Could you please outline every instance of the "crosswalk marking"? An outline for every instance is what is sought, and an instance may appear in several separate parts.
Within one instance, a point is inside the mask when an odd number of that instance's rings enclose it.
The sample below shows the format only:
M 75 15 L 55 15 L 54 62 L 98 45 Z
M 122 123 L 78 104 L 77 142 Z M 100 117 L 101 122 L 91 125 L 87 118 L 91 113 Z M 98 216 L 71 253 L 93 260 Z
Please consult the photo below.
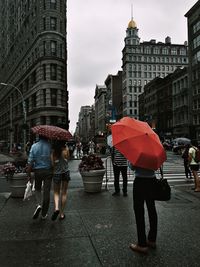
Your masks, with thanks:
M 163 167 L 164 179 L 165 177 L 168 181 L 170 185 L 190 185 L 193 183 L 193 179 L 186 179 L 185 174 L 184 167 L 182 162 L 179 158 L 178 160 L 174 160 L 173 162 L 165 162 L 164 166 Z M 106 171 L 103 182 L 103 185 L 106 185 L 106 177 L 107 179 L 107 184 L 109 185 L 113 185 L 114 183 L 114 177 L 112 163 L 110 159 L 108 157 L 105 161 Z M 134 177 L 134 172 L 129 169 L 128 170 L 128 184 L 132 184 L 135 176 Z M 122 178 L 120 175 L 120 184 L 122 184 Z M 157 177 L 159 177 L 158 173 L 157 172 Z

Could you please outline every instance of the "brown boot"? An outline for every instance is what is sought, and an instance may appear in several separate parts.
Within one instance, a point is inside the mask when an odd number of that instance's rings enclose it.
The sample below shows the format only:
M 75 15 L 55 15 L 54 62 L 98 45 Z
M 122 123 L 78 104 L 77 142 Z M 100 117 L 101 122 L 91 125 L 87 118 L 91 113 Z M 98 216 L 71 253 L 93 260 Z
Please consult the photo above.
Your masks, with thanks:
M 144 253 L 142 254 L 147 254 L 148 252 L 148 247 L 143 247 L 136 244 L 130 244 L 130 246 L 129 246 L 131 250 L 133 250 L 135 252 Z

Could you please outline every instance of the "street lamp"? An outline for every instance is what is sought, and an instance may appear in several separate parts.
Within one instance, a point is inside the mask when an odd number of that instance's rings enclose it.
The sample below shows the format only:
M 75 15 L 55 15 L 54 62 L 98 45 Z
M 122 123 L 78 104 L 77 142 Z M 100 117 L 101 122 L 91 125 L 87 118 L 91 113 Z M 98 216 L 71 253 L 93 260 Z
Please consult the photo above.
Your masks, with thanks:
M 22 93 L 19 88 L 13 85 L 14 84 L 6 83 L 2 83 L 1 81 L 0 85 L 6 86 L 10 86 L 17 90 L 19 93 L 22 100 L 23 113 L 24 119 L 24 130 L 23 128 L 24 135 L 23 139 L 24 143 L 24 150 L 25 152 L 26 140 L 26 128 L 25 130 L 26 122 L 26 110 L 25 101 Z M 11 112 L 10 116 L 11 122 L 11 129 L 12 127 L 12 99 L 10 100 Z M 12 149 L 12 132 L 9 134 L 11 134 L 10 141 L 10 152 Z

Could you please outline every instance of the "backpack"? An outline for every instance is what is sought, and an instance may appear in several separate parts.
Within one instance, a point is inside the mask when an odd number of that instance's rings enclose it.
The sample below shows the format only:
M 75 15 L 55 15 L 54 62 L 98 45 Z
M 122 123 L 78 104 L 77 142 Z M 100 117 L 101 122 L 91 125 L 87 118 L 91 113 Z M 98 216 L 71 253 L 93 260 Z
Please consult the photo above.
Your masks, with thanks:
M 198 163 L 200 162 L 200 150 L 198 148 L 194 148 L 195 150 L 195 155 L 194 160 L 197 164 Z

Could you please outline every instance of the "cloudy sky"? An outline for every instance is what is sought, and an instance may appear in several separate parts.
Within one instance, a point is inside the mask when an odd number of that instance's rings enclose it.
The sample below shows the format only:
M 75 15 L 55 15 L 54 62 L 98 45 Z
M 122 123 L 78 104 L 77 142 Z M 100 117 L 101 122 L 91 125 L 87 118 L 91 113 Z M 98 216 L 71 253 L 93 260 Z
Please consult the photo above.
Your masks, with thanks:
M 73 133 L 78 119 L 78 115 L 81 106 L 93 104 L 96 84 L 103 85 L 108 74 L 117 74 L 118 70 L 121 70 L 122 60 L 122 50 L 124 46 L 124 40 L 128 23 L 131 19 L 131 6 L 133 3 L 133 17 L 139 30 L 139 36 L 141 41 L 148 41 L 151 39 L 164 42 L 166 37 L 170 35 L 172 43 L 183 44 L 187 39 L 187 21 L 184 15 L 198 0 L 104 0 L 67 0 L 67 26 L 68 56 L 68 75 L 69 107 L 70 129 Z

